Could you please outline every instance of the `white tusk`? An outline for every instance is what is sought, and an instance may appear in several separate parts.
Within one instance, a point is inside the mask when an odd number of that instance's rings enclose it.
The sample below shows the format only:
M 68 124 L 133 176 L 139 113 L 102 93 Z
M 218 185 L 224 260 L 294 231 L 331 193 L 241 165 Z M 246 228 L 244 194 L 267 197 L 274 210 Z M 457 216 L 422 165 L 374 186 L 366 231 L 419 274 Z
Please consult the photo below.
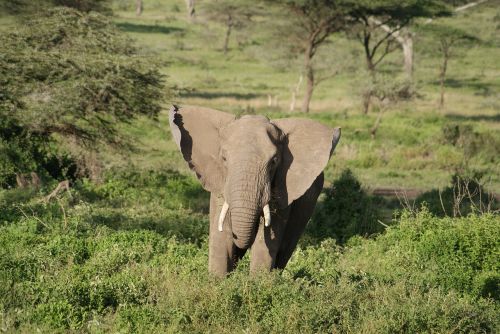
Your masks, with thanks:
M 223 230 L 223 225 L 225 218 L 226 215 L 229 208 L 229 206 L 227 202 L 224 202 L 223 206 L 222 207 L 218 223 L 218 229 L 221 233 Z
M 263 209 L 264 216 L 265 222 L 265 227 L 269 227 L 271 223 L 271 216 L 269 204 L 266 204 Z

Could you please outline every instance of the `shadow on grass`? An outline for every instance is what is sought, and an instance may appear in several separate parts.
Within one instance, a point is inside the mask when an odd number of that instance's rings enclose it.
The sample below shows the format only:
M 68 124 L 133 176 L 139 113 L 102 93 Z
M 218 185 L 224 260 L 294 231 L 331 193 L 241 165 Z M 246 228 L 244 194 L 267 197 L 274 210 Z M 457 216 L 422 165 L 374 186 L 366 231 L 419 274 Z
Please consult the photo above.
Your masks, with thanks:
M 476 95 L 486 96 L 490 96 L 494 94 L 494 91 L 498 89 L 497 85 L 493 83 L 484 82 L 477 78 L 466 78 L 462 79 L 448 78 L 445 81 L 445 87 L 452 88 L 470 88 L 476 91 Z M 438 86 L 440 85 L 440 81 L 436 80 L 432 82 L 432 84 Z
M 385 227 L 379 222 L 381 219 L 389 222 L 392 216 L 392 209 L 388 213 L 383 210 L 384 208 L 391 209 L 393 203 L 380 196 L 374 196 L 368 193 L 362 186 L 360 182 L 350 170 L 344 170 L 339 178 L 333 182 L 332 186 L 324 189 L 322 198 L 318 203 L 315 211 L 309 223 L 306 228 L 301 244 L 305 245 L 312 244 L 318 244 L 322 241 L 328 238 L 336 239 L 337 244 L 345 244 L 351 237 L 356 236 L 368 237 L 383 231 Z
M 500 122 L 500 113 L 496 113 L 498 114 L 490 115 L 478 114 L 474 115 L 470 115 L 448 114 L 444 116 L 447 118 L 456 121 L 481 121 L 496 122 Z
M 125 213 L 108 211 L 106 212 L 95 213 L 88 217 L 89 221 L 94 224 L 107 226 L 107 227 L 117 231 L 127 231 L 146 230 L 153 231 L 168 238 L 175 236 L 179 241 L 188 242 L 193 242 L 200 244 L 204 239 L 208 237 L 208 216 L 194 215 L 186 213 L 182 214 L 172 212 L 172 213 L 166 216 L 158 217 L 146 215 L 142 216 L 133 215 L 129 215 Z
M 184 91 L 179 93 L 181 97 L 201 98 L 205 99 L 228 98 L 234 98 L 240 100 L 248 100 L 256 98 L 261 96 L 260 94 L 250 93 L 223 92 L 211 92 L 191 91 Z
M 158 25 L 134 24 L 136 23 L 116 23 L 117 27 L 121 30 L 126 32 L 147 33 L 154 33 L 167 34 L 180 31 L 183 31 L 183 29 L 174 27 L 169 27 Z

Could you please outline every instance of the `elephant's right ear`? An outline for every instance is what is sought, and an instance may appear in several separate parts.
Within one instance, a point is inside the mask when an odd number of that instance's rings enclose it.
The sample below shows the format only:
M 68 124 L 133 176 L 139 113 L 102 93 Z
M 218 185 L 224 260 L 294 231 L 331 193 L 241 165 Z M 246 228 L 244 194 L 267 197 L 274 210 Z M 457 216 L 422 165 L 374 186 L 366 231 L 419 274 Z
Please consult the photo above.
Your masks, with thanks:
M 179 107 L 174 105 L 170 110 L 169 115 L 169 121 L 172 135 L 184 158 L 188 163 L 189 167 L 195 172 L 204 189 L 213 192 L 221 192 L 223 188 L 223 170 L 222 163 L 219 158 L 220 142 L 219 129 L 235 119 L 234 115 L 219 111 L 207 108 L 188 106 Z

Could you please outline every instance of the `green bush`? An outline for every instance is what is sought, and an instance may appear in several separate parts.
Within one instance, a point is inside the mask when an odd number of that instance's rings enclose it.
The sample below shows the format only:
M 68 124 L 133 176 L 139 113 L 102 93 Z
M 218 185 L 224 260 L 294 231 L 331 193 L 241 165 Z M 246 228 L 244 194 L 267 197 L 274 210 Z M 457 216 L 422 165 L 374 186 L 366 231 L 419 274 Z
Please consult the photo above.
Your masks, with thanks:
M 62 160 L 69 155 L 78 168 L 74 173 L 98 178 L 100 162 L 96 152 L 104 145 L 119 151 L 129 149 L 131 145 L 130 139 L 120 128 L 120 124 L 127 123 L 142 115 L 155 118 L 159 112 L 164 96 L 163 81 L 156 62 L 141 55 L 131 40 L 117 30 L 108 18 L 96 13 L 85 14 L 74 9 L 63 7 L 58 7 L 38 13 L 27 20 L 16 25 L 15 29 L 0 36 L 2 51 L 0 55 L 0 168 L 0 184 L 11 184 L 14 173 L 46 170 L 49 174 L 61 175 L 61 169 L 68 166 L 55 164 L 49 160 Z
M 378 280 L 386 282 L 394 282 L 402 280 L 407 280 L 414 283 L 423 288 L 428 287 L 440 288 L 446 291 L 456 291 L 464 295 L 475 297 L 498 297 L 498 290 L 500 264 L 498 260 L 498 253 L 500 249 L 500 216 L 491 214 L 478 216 L 472 215 L 462 218 L 438 218 L 431 215 L 428 210 L 424 209 L 414 217 L 405 211 L 397 224 L 392 226 L 375 241 L 367 241 L 358 246 L 351 248 L 345 256 L 343 266 L 349 266 L 354 273 L 365 273 Z
M 448 144 L 457 147 L 463 150 L 465 158 L 469 159 L 480 154 L 494 158 L 500 156 L 500 140 L 497 135 L 489 131 L 481 132 L 482 133 L 475 131 L 473 125 L 467 124 L 448 123 L 442 126 L 441 143 Z
M 27 0 L 11 0 L 0 3 L 0 12 L 5 12 L 9 14 L 29 14 L 55 6 L 63 6 L 72 8 L 84 12 L 94 11 L 109 14 L 111 13 L 111 7 L 110 7 L 112 0 L 39 0 L 35 1 Z
M 341 247 L 326 236 L 320 244 L 298 248 L 285 271 L 248 276 L 248 258 L 244 258 L 240 267 L 226 279 L 220 281 L 207 273 L 207 220 L 191 212 L 182 212 L 153 200 L 153 193 L 165 188 L 165 195 L 189 192 L 191 179 L 174 173 L 144 174 L 131 173 L 112 191 L 99 189 L 104 185 L 85 184 L 73 189 L 73 198 L 60 198 L 66 209 L 66 217 L 57 203 L 39 205 L 27 195 L 15 195 L 26 214 L 7 220 L 0 228 L 0 299 L 4 327 L 9 331 L 32 332 L 37 328 L 47 332 L 72 330 L 143 332 L 214 332 L 229 333 L 244 331 L 274 333 L 361 332 L 411 333 L 420 332 L 498 332 L 498 260 L 500 233 L 498 216 L 488 215 L 463 218 L 435 218 L 425 211 L 416 216 L 405 214 L 383 234 L 374 239 L 350 238 L 349 246 Z M 140 224 L 138 218 L 153 219 L 156 214 L 164 218 L 155 228 Z M 119 211 L 120 219 L 112 223 L 96 218 L 97 214 L 109 217 Z M 116 209 L 118 194 L 135 193 Z M 84 201 L 87 195 L 80 194 L 81 189 L 97 192 L 90 203 Z M 0 192 L 19 193 L 18 189 Z M 118 180 L 111 178 L 109 184 L 116 184 Z M 202 231 L 192 225 L 198 225 L 205 227 Z M 173 187 L 167 187 L 172 178 Z

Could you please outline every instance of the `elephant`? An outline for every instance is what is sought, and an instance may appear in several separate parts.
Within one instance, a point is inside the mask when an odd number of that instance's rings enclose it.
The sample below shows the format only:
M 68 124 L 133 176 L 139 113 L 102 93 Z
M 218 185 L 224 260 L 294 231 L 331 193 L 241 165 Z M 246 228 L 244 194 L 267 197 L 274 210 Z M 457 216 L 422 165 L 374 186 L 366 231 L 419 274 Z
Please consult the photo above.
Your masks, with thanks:
M 250 250 L 250 273 L 262 270 L 283 269 L 287 264 L 313 212 L 324 183 L 324 170 L 340 138 L 341 128 L 333 129 L 313 120 L 297 118 L 270 119 L 261 115 L 245 115 L 239 118 L 232 114 L 204 107 L 173 105 L 169 113 L 169 122 L 172 135 L 184 159 L 195 173 L 204 189 L 210 192 L 209 262 L 208 270 L 216 276 L 223 277 L 232 271 L 249 248 Z

